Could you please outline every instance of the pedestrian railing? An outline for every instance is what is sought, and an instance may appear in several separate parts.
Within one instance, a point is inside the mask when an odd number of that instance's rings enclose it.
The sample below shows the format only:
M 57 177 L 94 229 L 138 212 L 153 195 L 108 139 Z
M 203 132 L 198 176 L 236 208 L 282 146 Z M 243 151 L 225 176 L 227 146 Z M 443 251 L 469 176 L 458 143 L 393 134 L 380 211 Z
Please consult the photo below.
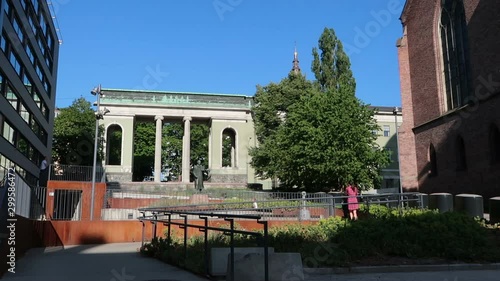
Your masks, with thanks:
M 153 229 L 153 239 L 157 238 L 157 224 L 160 223 L 167 227 L 167 241 L 171 241 L 172 230 L 172 226 L 179 226 L 183 231 L 183 243 L 184 259 L 187 260 L 187 252 L 188 228 L 196 228 L 203 234 L 204 248 L 204 259 L 205 271 L 208 276 L 209 272 L 210 262 L 209 254 L 209 238 L 208 231 L 214 231 L 221 232 L 229 236 L 230 240 L 231 280 L 234 280 L 235 250 L 235 234 L 249 235 L 260 238 L 261 246 L 264 251 L 264 258 L 265 280 L 269 281 L 269 268 L 268 229 L 268 222 L 255 215 L 219 214 L 215 214 L 211 212 L 201 211 L 186 211 L 164 210 L 161 208 L 143 208 L 138 210 L 143 214 L 139 219 L 142 223 L 142 235 L 141 250 L 144 245 L 145 237 L 145 231 L 146 223 L 151 222 Z M 240 230 L 235 228 L 235 220 L 253 220 L 263 226 L 263 233 L 255 231 Z M 214 226 L 209 226 L 209 218 L 221 219 L 228 222 L 230 227 Z M 193 224 L 188 221 L 195 218 L 205 221 L 203 225 Z M 173 216 L 182 220 L 174 220 Z
M 68 165 L 51 164 L 49 167 L 49 171 L 48 180 L 53 181 L 74 181 L 91 182 L 92 180 L 93 166 L 86 166 Z M 96 166 L 95 182 L 105 182 L 105 171 L 104 167 L 100 166 Z

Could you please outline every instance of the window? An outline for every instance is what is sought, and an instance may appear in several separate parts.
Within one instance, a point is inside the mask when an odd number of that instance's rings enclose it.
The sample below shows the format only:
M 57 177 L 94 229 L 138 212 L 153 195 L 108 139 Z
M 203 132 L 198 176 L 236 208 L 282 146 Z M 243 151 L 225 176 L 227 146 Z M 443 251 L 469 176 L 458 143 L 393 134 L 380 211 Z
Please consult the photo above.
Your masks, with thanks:
M 465 146 L 463 138 L 460 136 L 458 136 L 456 142 L 456 160 L 457 168 L 456 166 L 457 171 L 462 171 L 467 169 L 466 157 Z
M 222 167 L 230 167 L 234 168 L 237 167 L 236 158 L 236 133 L 233 129 L 227 128 L 223 131 L 222 136 Z
M 47 29 L 47 24 L 46 24 L 44 15 L 41 15 L 40 17 L 40 21 L 39 23 L 43 34 L 46 35 Z
M 31 11 L 28 15 L 28 21 L 31 28 L 34 34 L 38 33 L 37 32 L 36 26 L 33 19 L 33 14 Z
M 20 65 L 19 60 L 14 52 L 11 52 L 9 58 L 9 60 L 11 64 L 14 68 L 18 75 L 21 75 L 21 63 Z
M 443 62 L 443 68 L 444 84 L 446 96 L 447 109 L 450 110 L 464 105 L 468 102 L 469 94 L 469 76 L 467 68 L 468 63 L 467 44 L 467 29 L 464 10 L 464 6 L 462 0 L 442 0 L 442 6 L 440 26 L 441 43 Z
M 491 151 L 490 155 L 491 159 L 490 160 L 492 165 L 500 163 L 500 132 L 498 128 L 495 124 L 492 124 L 490 128 L 489 138 L 490 142 L 490 151 Z
M 434 147 L 432 143 L 429 148 L 429 159 L 428 157 L 429 163 L 429 176 L 433 177 L 438 175 L 437 162 L 436 156 L 436 152 Z
M 24 38 L 23 33 L 23 31 L 19 23 L 18 17 L 16 16 L 15 16 L 12 23 L 14 29 L 19 38 L 20 42 L 23 42 Z
M 15 92 L 14 92 L 10 86 L 11 85 L 6 85 L 6 98 L 10 103 L 15 110 L 17 111 L 18 105 L 19 100 Z
M 384 137 L 389 137 L 390 135 L 390 126 L 388 125 L 384 125 L 383 128 L 383 133 Z
M 33 50 L 30 44 L 26 44 L 25 46 L 25 50 L 32 64 L 36 63 L 35 62 L 35 58 L 33 54 Z
M 0 36 L 0 46 L 1 50 L 5 53 L 6 51 L 6 47 L 7 43 L 6 42 L 6 38 L 5 40 L 6 36 L 5 33 L 2 33 L 2 36 Z
M 2 129 L 3 127 L 2 134 L 3 138 L 4 138 L 13 145 L 14 145 L 15 141 L 15 131 L 5 119 L 4 118 Z
M 26 109 L 26 107 L 22 101 L 20 104 L 20 109 L 19 111 L 20 115 L 27 124 L 30 124 L 30 120 L 31 116 L 30 112 Z
M 3 9 L 9 18 L 11 11 L 12 13 L 12 9 L 11 9 L 9 1 L 2 1 L 2 4 L 4 4 Z
M 36 13 L 38 10 L 38 0 L 31 0 L 32 3 L 35 11 Z
M 43 82 L 43 74 L 40 67 L 39 63 L 37 63 L 36 66 L 36 72 L 41 82 L 42 80 Z

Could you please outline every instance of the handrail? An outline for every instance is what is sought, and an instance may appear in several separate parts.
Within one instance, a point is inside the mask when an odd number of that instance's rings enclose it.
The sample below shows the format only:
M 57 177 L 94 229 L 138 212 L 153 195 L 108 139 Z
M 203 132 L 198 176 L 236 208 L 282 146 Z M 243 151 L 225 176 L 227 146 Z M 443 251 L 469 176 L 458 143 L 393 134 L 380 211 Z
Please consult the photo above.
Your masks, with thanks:
M 141 208 L 139 210 L 143 216 L 138 219 L 142 224 L 142 234 L 141 249 L 144 245 L 145 227 L 145 221 L 150 221 L 153 225 L 153 239 L 156 239 L 157 223 L 163 223 L 167 228 L 167 241 L 171 241 L 171 226 L 175 225 L 184 230 L 183 240 L 184 254 L 185 261 L 187 258 L 187 235 L 189 227 L 195 228 L 204 233 L 204 249 L 205 269 L 207 276 L 209 272 L 208 233 L 209 230 L 218 231 L 230 236 L 230 246 L 231 268 L 230 273 L 233 281 L 234 279 L 234 234 L 239 234 L 250 235 L 258 237 L 262 237 L 262 246 L 264 249 L 264 257 L 265 281 L 269 281 L 269 264 L 268 241 L 268 221 L 262 220 L 262 216 L 252 215 L 222 214 L 216 214 L 212 212 L 199 212 L 179 211 L 167 210 L 163 209 L 151 210 L 154 208 Z M 263 225 L 263 235 L 259 232 L 234 229 L 234 219 L 254 219 L 259 224 Z M 214 227 L 208 225 L 208 217 L 217 217 L 229 222 L 230 228 Z M 188 215 L 197 216 L 204 221 L 204 225 L 188 224 Z M 178 215 L 183 218 L 183 222 L 172 221 L 172 215 Z M 146 212 L 151 212 L 152 215 L 146 217 Z M 157 216 L 167 216 L 167 219 L 162 219 Z

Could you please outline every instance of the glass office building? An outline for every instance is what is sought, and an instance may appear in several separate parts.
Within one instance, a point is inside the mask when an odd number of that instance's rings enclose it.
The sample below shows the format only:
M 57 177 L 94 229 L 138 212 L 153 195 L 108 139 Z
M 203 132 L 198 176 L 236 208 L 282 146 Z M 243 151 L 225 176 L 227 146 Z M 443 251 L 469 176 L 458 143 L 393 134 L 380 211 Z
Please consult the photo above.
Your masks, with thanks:
M 52 142 L 56 89 L 59 42 L 57 32 L 49 6 L 45 0 L 0 0 L 0 129 L 0 175 L 2 180 L 5 169 L 13 167 L 26 182 L 31 185 L 36 185 L 39 175 L 40 164 L 46 156 L 50 157 Z

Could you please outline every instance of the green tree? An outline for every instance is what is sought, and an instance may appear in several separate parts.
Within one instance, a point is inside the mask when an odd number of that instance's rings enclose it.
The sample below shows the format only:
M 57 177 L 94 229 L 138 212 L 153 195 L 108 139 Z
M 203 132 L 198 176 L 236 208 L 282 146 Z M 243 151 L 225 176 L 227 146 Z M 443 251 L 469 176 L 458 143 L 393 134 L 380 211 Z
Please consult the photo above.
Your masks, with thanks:
M 163 145 L 162 162 L 165 167 L 169 169 L 171 174 L 177 177 L 181 176 L 182 168 L 182 147 L 183 131 L 184 133 L 183 127 L 181 123 L 166 123 L 163 128 Z
M 351 71 L 349 58 L 344 52 L 341 43 L 332 29 L 325 28 L 318 42 L 321 54 L 314 48 L 312 68 L 317 80 L 311 83 L 301 76 L 292 73 L 278 84 L 271 84 L 265 87 L 258 87 L 256 95 L 256 105 L 253 110 L 255 127 L 259 146 L 250 149 L 251 163 L 259 176 L 266 178 L 278 178 L 283 186 L 287 188 L 296 187 L 310 191 L 326 191 L 340 188 L 349 183 L 356 183 L 362 188 L 376 186 L 380 180 L 380 168 L 387 164 L 388 158 L 385 152 L 377 146 L 372 131 L 378 129 L 374 116 L 374 111 L 355 97 L 355 80 Z
M 318 48 L 313 48 L 312 53 L 313 55 L 312 70 L 317 80 L 316 82 L 320 89 L 323 91 L 344 89 L 347 92 L 351 92 L 354 96 L 356 85 L 350 66 L 351 66 L 349 58 L 344 52 L 342 42 L 337 38 L 334 29 L 325 28 L 318 42 L 318 46 L 321 54 L 318 53 Z
M 53 147 L 52 158 L 61 164 L 72 165 L 93 166 L 94 142 L 96 118 L 90 102 L 81 97 L 74 101 L 69 107 L 60 109 L 60 113 L 55 119 L 54 124 Z M 104 129 L 102 125 L 99 127 L 98 142 L 98 164 L 101 160 L 103 155 L 102 151 L 103 135 Z
M 182 168 L 182 143 L 184 132 L 183 125 L 180 123 L 166 123 L 163 128 L 162 149 L 162 163 L 164 167 L 170 169 L 171 174 L 177 177 L 181 176 Z M 208 166 L 208 149 L 209 127 L 204 124 L 192 124 L 190 130 L 190 164 L 192 165 L 196 164 L 199 159 L 201 162 L 204 166 Z
M 371 133 L 379 127 L 373 117 L 374 112 L 349 92 L 341 91 L 339 92 L 319 92 L 306 96 L 298 103 L 294 104 L 287 117 L 285 125 L 279 129 L 273 143 L 273 150 L 278 151 L 271 160 L 275 166 L 276 174 L 286 188 L 295 186 L 312 191 L 326 191 L 339 188 L 351 183 L 356 183 L 362 188 L 377 186 L 380 180 L 380 169 L 388 163 L 387 155 L 375 144 L 376 136 Z
M 108 137 L 107 144 L 109 147 L 108 164 L 111 165 L 120 165 L 122 160 L 121 157 L 122 153 L 121 149 L 122 145 L 122 131 L 115 128 L 111 132 L 109 128 L 108 129 Z
M 280 152 L 275 150 L 272 144 L 276 133 L 278 129 L 283 123 L 289 111 L 289 107 L 301 99 L 300 97 L 314 90 L 313 89 L 312 83 L 306 79 L 303 75 L 290 72 L 289 75 L 278 83 L 271 83 L 263 87 L 257 85 L 257 91 L 255 95 L 255 104 L 252 109 L 255 131 L 258 143 L 258 147 L 251 147 L 249 153 L 252 158 L 250 163 L 255 170 L 257 176 L 265 178 L 275 178 L 275 167 L 271 160 L 274 154 Z
M 155 124 L 152 122 L 136 122 L 134 130 L 134 153 L 133 176 L 133 181 L 142 181 L 144 177 L 151 176 L 154 166 L 155 142 Z

